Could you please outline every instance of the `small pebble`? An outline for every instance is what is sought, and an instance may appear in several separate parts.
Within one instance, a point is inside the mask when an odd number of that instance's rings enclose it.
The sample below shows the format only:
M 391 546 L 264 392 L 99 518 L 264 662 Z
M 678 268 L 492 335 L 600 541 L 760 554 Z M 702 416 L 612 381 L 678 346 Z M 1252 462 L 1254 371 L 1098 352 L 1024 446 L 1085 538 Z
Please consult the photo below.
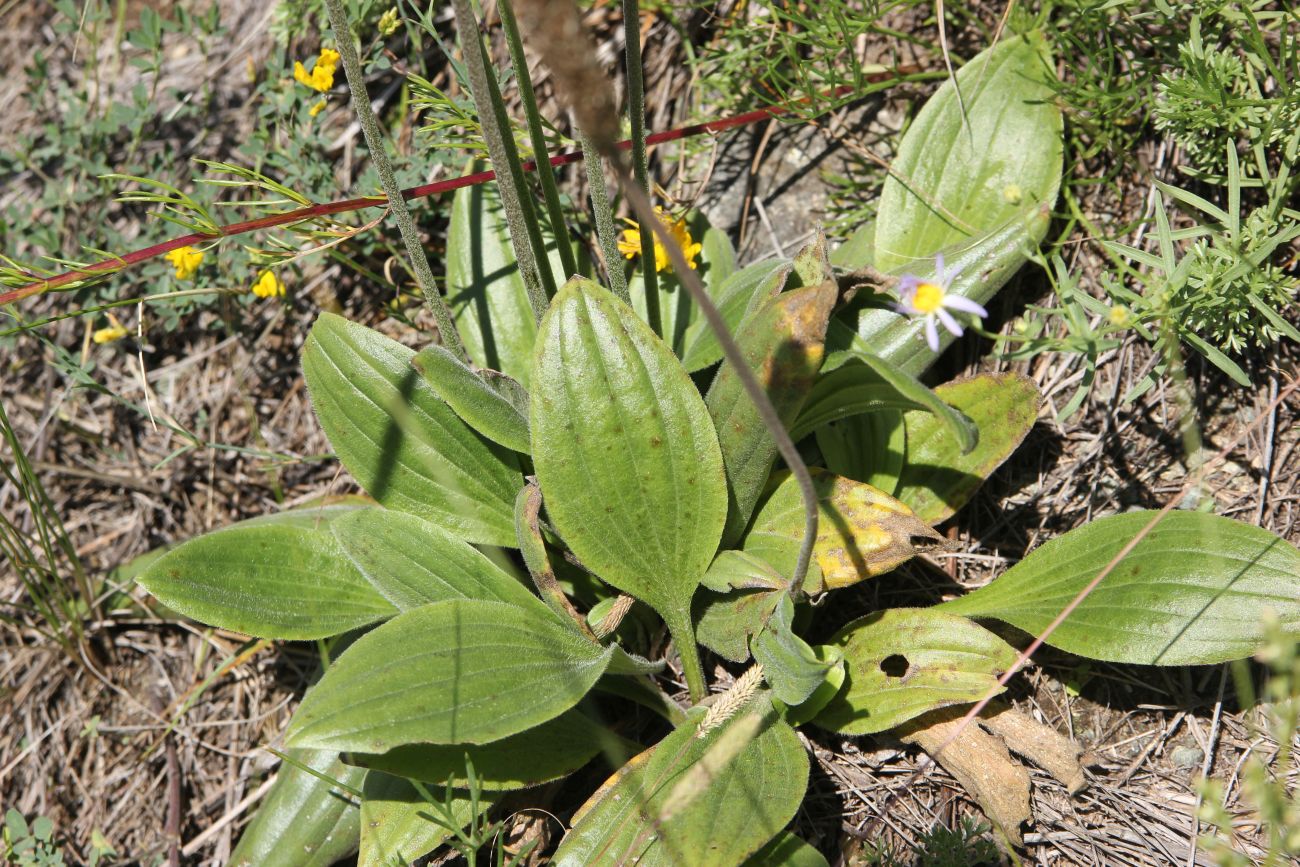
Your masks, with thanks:
M 1199 767 L 1203 761 L 1205 753 L 1198 747 L 1178 747 L 1171 752 L 1170 757 L 1173 764 L 1177 769 L 1187 770 Z

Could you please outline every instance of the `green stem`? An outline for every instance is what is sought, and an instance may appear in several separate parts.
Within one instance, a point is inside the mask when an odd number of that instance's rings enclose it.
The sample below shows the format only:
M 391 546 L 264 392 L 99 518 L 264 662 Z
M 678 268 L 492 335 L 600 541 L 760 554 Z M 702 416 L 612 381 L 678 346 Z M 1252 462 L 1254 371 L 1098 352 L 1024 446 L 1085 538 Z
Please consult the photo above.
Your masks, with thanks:
M 681 660 L 684 674 L 692 703 L 697 704 L 707 696 L 708 692 L 707 682 L 700 658 L 693 628 L 690 620 L 689 611 L 681 612 L 664 613 L 664 619 Z
M 556 237 L 559 256 L 566 278 L 578 274 L 578 265 L 569 239 L 554 172 L 551 164 L 525 54 L 510 0 L 499 0 L 498 7 L 509 49 L 527 122 L 537 175 L 541 186 L 552 230 Z
M 603 170 L 603 161 L 591 140 L 582 130 L 578 130 L 578 137 L 587 174 L 589 192 L 596 224 L 597 234 L 604 258 L 609 285 L 614 294 L 630 306 L 631 301 L 620 253 L 617 246 L 614 219 Z
M 382 133 L 372 110 L 360 62 L 341 0 L 326 0 L 326 5 L 351 93 L 352 103 L 391 210 L 396 220 L 424 300 L 436 321 L 443 344 L 461 360 L 468 363 L 468 358 L 451 315 L 439 293 L 418 231 L 394 174 Z
M 628 106 L 631 130 L 632 163 L 637 185 L 649 196 L 650 191 L 646 145 L 644 78 L 640 42 L 638 0 L 623 0 L 625 40 L 625 58 L 628 93 Z M 654 332 L 662 336 L 663 329 L 658 297 L 654 230 L 642 215 L 639 227 L 641 243 L 641 266 L 648 323 Z
M 497 179 L 515 258 L 536 320 L 543 316 L 554 288 L 553 279 L 546 289 L 541 276 L 541 264 L 533 251 L 542 249 L 536 218 L 532 213 L 531 204 L 522 198 L 522 172 L 517 153 L 513 153 L 513 139 L 508 139 L 503 104 L 499 113 L 496 105 L 500 100 L 482 44 L 478 25 L 469 0 L 452 0 L 472 95 L 492 164 L 497 173 Z M 549 277 L 549 262 L 545 273 Z

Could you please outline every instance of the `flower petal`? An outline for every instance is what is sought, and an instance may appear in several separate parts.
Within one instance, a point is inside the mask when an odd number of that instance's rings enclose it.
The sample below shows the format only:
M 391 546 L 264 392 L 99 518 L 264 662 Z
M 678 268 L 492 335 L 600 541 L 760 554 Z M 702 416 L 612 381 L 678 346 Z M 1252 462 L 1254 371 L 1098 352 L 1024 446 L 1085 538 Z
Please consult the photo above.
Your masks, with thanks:
M 945 310 L 941 307 L 936 312 L 938 319 L 950 333 L 959 338 L 963 333 L 962 326 Z
M 927 343 L 932 351 L 938 352 L 940 348 L 939 339 L 934 316 L 927 316 L 925 320 L 925 334 Z
M 986 309 L 972 300 L 955 294 L 946 294 L 941 304 L 947 308 L 963 312 L 972 314 L 981 318 L 985 318 L 989 315 Z

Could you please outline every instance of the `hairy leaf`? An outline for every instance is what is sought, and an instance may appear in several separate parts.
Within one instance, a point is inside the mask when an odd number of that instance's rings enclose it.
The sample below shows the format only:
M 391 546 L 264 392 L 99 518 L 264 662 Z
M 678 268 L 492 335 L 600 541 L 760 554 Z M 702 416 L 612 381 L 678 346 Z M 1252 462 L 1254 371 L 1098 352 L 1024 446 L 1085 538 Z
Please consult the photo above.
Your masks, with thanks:
M 1085 657 L 1123 663 L 1169 665 L 1210 664 L 1248 657 L 1265 643 L 1265 611 L 1273 611 L 1289 633 L 1300 633 L 1300 551 L 1268 530 L 1204 513 L 1173 511 L 1155 525 L 1047 639 L 1051 645 Z M 999 619 L 1037 635 L 1143 530 L 1155 513 L 1138 511 L 1102 518 L 1045 543 L 991 584 L 939 606 L 949 613 Z
M 692 594 L 716 551 L 726 511 L 726 490 L 717 438 L 704 405 L 687 374 L 665 344 L 626 305 L 592 281 L 573 280 L 558 292 L 542 324 L 533 379 L 532 434 L 536 472 L 551 522 L 579 559 L 605 581 L 653 606 L 675 631 L 687 621 Z
M 451 838 L 455 832 L 450 828 L 433 820 L 433 816 L 455 827 L 465 827 L 475 818 L 475 805 L 481 814 L 492 806 L 492 799 L 480 797 L 476 805 L 466 792 L 454 792 L 449 804 L 445 799 L 446 789 L 434 787 L 429 794 L 440 799 L 436 805 L 429 803 L 407 780 L 376 771 L 368 771 L 364 777 L 362 802 L 360 811 L 361 827 L 358 867 L 391 867 L 395 864 L 410 864 Z
M 527 453 L 530 447 L 529 429 L 527 417 L 517 409 L 514 403 L 499 390 L 441 346 L 431 345 L 415 355 L 412 363 L 432 389 L 474 430 L 496 443 L 517 452 Z
M 514 545 L 513 500 L 522 481 L 515 454 L 477 435 L 442 401 L 411 365 L 413 351 L 373 330 L 325 312 L 313 326 L 303 352 L 303 369 L 317 416 L 344 466 L 372 497 L 385 506 L 418 515 L 471 542 L 509 546 Z
M 610 650 L 582 638 L 554 618 L 502 603 L 476 600 L 448 600 L 407 611 L 361 638 L 331 666 L 316 687 L 309 691 L 292 720 L 286 740 L 293 745 L 377 753 L 408 743 L 481 744 L 499 740 L 559 716 L 582 698 L 609 664 Z
M 788 425 L 797 417 L 823 360 L 823 345 L 827 324 L 838 295 L 835 283 L 829 282 L 785 292 L 775 297 L 747 317 L 736 330 L 735 340 L 773 405 L 782 423 Z M 740 538 L 770 474 L 777 451 L 776 444 L 731 364 L 723 363 L 705 399 L 719 437 L 728 485 L 729 505 L 724 543 Z
M 538 599 L 522 584 L 472 546 L 416 516 L 384 509 L 372 508 L 357 511 L 334 522 L 330 527 L 346 554 L 376 590 L 400 610 L 408 610 L 432 602 L 461 598 L 506 602 L 540 614 L 545 610 Z
M 329 637 L 394 615 L 398 610 L 368 583 L 332 536 L 327 521 L 314 528 L 310 509 L 285 520 L 252 519 L 190 540 L 157 559 L 137 577 L 140 584 L 171 609 L 206 624 L 264 638 L 313 639 Z M 354 510 L 346 509 L 338 513 L 348 517 Z
M 980 429 L 979 443 L 973 451 L 963 455 L 955 440 L 933 414 L 912 411 L 905 414 L 907 459 L 898 480 L 897 497 L 910 506 L 919 518 L 933 525 L 947 519 L 965 504 L 979 487 L 1018 447 L 1036 421 L 1041 395 L 1033 381 L 1018 373 L 983 374 L 943 385 L 934 390 L 938 397 L 967 416 Z

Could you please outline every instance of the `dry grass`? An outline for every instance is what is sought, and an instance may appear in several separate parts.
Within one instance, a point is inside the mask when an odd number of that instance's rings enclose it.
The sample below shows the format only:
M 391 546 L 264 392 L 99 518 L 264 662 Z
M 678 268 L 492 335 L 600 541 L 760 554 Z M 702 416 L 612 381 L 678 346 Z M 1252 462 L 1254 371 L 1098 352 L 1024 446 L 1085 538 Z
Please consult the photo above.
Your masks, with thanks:
M 262 747 L 276 742 L 316 662 L 308 647 L 256 643 L 155 612 L 149 599 L 125 578 L 113 587 L 134 599 L 90 625 L 94 648 L 82 659 L 68 659 L 30 630 L 0 630 L 0 805 L 50 816 L 69 842 L 70 861 L 85 857 L 93 830 L 102 831 L 127 863 L 153 863 L 174 851 L 182 863 L 223 864 L 276 762 Z M 334 305 L 397 336 L 403 330 L 367 300 L 366 287 L 333 267 L 322 267 L 290 308 L 262 308 L 233 331 L 209 327 L 210 312 L 188 329 L 154 336 L 141 363 L 133 345 L 89 348 L 84 323 L 70 319 L 45 331 L 54 344 L 94 354 L 97 376 L 112 390 L 216 444 L 175 453 L 182 439 L 102 394 L 71 389 L 35 340 L 3 343 L 5 406 L 89 570 L 102 577 L 148 550 L 325 493 L 353 489 L 331 463 L 312 459 L 329 448 L 313 418 L 296 362 L 317 304 Z M 1084 746 L 1092 786 L 1074 798 L 1044 773 L 1033 773 L 1033 824 L 1026 836 L 1026 863 L 1072 865 L 1205 864 L 1191 859 L 1196 778 L 1204 772 L 1227 782 L 1229 804 L 1239 810 L 1238 841 L 1249 852 L 1259 827 L 1238 798 L 1237 772 L 1246 755 L 1274 755 L 1278 748 L 1247 724 L 1253 711 L 1237 709 L 1222 669 L 1150 669 L 1075 662 L 1049 651 L 1014 687 L 1017 707 Z M 1102 366 L 1094 400 L 1064 425 L 1051 420 L 1081 375 L 1070 357 L 1050 356 L 1020 367 L 1048 396 L 1043 419 L 1019 452 L 951 524 L 962 553 L 912 567 L 843 597 L 843 620 L 868 607 L 934 601 L 937 586 L 984 584 L 1039 543 L 1100 515 L 1162 504 L 1182 486 L 1186 469 L 1172 395 L 1158 387 L 1130 406 L 1117 400 L 1154 362 L 1145 344 L 1129 340 Z M 796 823 L 812 843 L 852 864 L 879 842 L 910 852 L 934 825 L 952 826 L 978 811 L 951 777 L 936 767 L 899 793 L 916 768 L 917 752 L 884 738 L 848 739 L 813 730 L 814 782 Z M 725 188 L 742 184 L 741 200 L 727 206 L 749 256 L 766 255 L 771 241 L 790 251 L 826 199 L 817 174 L 792 165 L 789 147 L 827 149 L 830 159 L 846 159 L 845 138 L 870 148 L 896 118 L 897 105 L 884 102 L 829 120 L 816 131 L 743 132 L 721 143 L 714 186 L 665 166 L 675 193 L 718 208 Z M 1205 481 L 1216 512 L 1267 527 L 1296 542 L 1296 404 L 1277 408 Z M 1255 420 L 1297 368 L 1290 348 L 1257 362 L 1255 391 L 1245 391 L 1194 364 L 1190 372 L 1207 447 L 1212 452 Z M 650 20 L 647 60 L 652 129 L 672 126 L 689 83 L 674 29 Z M 17 71 L 38 51 L 65 63 L 72 48 L 20 5 L 0 33 L 8 59 L 0 92 L 14 105 Z M 270 50 L 260 5 L 230 1 L 226 14 L 249 21 L 215 69 L 231 68 Z M 212 124 L 228 133 L 184 145 L 220 159 L 252 118 L 233 86 L 224 115 Z M 1089 203 L 1099 218 L 1121 223 L 1141 210 L 1150 181 L 1132 178 L 1124 199 Z M 971 338 L 948 356 L 943 375 L 1005 367 L 979 357 L 988 348 Z M 589 15 L 612 65 L 622 33 L 612 5 L 600 3 Z M 998 309 L 1008 314 L 1045 291 L 1030 277 L 1003 293 Z M 531 800 L 564 816 L 573 794 L 548 790 Z M 198 59 L 180 52 L 168 60 L 167 76 L 193 77 Z M 15 577 L 0 574 L 0 607 L 20 602 Z M 17 111 L 0 118 L 0 137 L 33 120 Z M 32 315 L 59 310 L 67 299 L 53 295 L 30 304 Z M 1100 268 L 1095 252 L 1080 244 L 1073 265 Z M 13 491 L 0 489 L 0 508 L 13 515 Z M 560 829 L 543 821 L 531 830 L 557 837 Z M 231 447 L 284 456 L 275 461 Z M 803 228 L 780 215 L 801 214 Z

